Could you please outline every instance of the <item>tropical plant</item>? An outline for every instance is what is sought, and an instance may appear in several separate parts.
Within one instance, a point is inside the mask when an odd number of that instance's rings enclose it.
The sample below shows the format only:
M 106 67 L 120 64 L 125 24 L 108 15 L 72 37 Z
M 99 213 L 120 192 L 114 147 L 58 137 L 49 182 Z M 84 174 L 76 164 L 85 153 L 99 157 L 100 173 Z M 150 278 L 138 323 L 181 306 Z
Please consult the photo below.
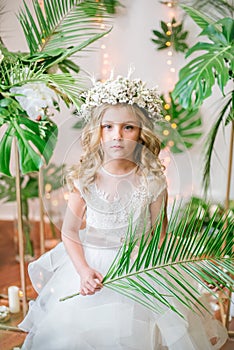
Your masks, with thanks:
M 185 5 L 186 5 L 192 8 L 203 12 L 209 15 L 209 17 L 213 18 L 214 20 L 218 20 L 219 18 L 228 17 L 228 16 L 232 17 L 233 15 L 234 8 L 233 4 L 233 0 L 214 0 L 216 1 L 210 0 L 180 0 L 180 4 Z
M 234 91 L 225 92 L 225 88 L 229 82 L 233 79 L 234 57 L 234 20 L 231 18 L 224 18 L 216 22 L 214 22 L 209 18 L 198 11 L 186 6 L 182 6 L 183 8 L 202 29 L 201 35 L 206 35 L 210 42 L 199 42 L 189 49 L 186 54 L 186 58 L 195 52 L 204 51 L 204 53 L 193 59 L 182 68 L 179 73 L 179 79 L 172 94 L 174 100 L 178 99 L 179 103 L 186 109 L 193 110 L 199 107 L 203 102 L 207 98 L 211 95 L 213 86 L 217 83 L 223 95 L 222 110 L 210 132 L 207 139 L 205 151 L 205 162 L 203 178 L 204 187 L 207 192 L 210 179 L 210 165 L 214 142 L 221 124 L 228 125 L 234 121 L 233 107 Z
M 154 43 L 158 45 L 157 50 L 168 49 L 168 47 L 173 48 L 177 52 L 185 52 L 188 48 L 188 46 L 184 41 L 189 33 L 187 31 L 183 31 L 183 23 L 177 23 L 176 19 L 173 17 L 171 23 L 170 21 L 170 25 L 167 25 L 169 24 L 163 21 L 159 22 L 161 23 L 162 32 L 161 32 L 157 30 L 153 30 L 153 34 L 158 38 L 156 39 L 151 39 Z
M 29 212 L 30 204 L 29 200 L 39 198 L 38 183 L 38 175 L 35 171 L 34 173 L 29 173 L 25 175 L 20 175 L 21 198 L 22 210 L 23 228 L 25 239 L 25 254 L 33 255 L 33 245 L 31 239 L 31 232 Z M 50 192 L 54 191 L 61 188 L 63 175 L 64 165 L 60 166 L 50 163 L 49 166 L 43 169 L 44 186 L 50 187 Z M 0 199 L 2 203 L 11 202 L 16 202 L 16 184 L 15 177 L 10 177 L 4 174 L 0 174 Z M 55 231 L 52 221 L 50 219 L 50 227 L 53 235 Z
M 79 71 L 79 67 L 70 57 L 86 48 L 92 43 L 106 34 L 97 23 L 94 18 L 90 18 L 83 10 L 81 1 L 69 0 L 44 0 L 44 11 L 40 6 L 38 0 L 33 2 L 36 20 L 35 21 L 25 2 L 24 9 L 20 11 L 18 18 L 23 29 L 30 53 L 13 53 L 8 51 L 4 45 L 0 44 L 1 61 L 0 66 L 0 126 L 2 130 L 2 135 L 0 141 L 0 152 L 5 155 L 0 159 L 0 171 L 8 176 L 12 175 L 10 167 L 11 152 L 13 139 L 16 138 L 19 151 L 21 173 L 37 171 L 43 163 L 47 164 L 51 158 L 57 139 L 57 127 L 53 121 L 50 109 L 54 107 L 58 109 L 60 98 L 68 105 L 72 104 L 78 108 L 80 104 L 79 95 L 81 87 L 81 78 L 71 73 Z M 102 7 L 100 7 L 99 16 L 103 13 Z M 56 74 L 58 68 L 61 72 Z
M 212 225 L 210 228 L 211 231 L 215 231 L 219 229 L 220 221 L 224 220 L 224 224 L 227 225 L 232 224 L 234 217 L 234 202 L 233 200 L 229 202 L 229 210 L 228 215 L 224 215 L 226 211 L 225 207 L 220 203 L 212 203 L 200 197 L 192 196 L 188 202 L 184 204 L 181 208 L 181 213 L 186 212 L 190 207 L 188 220 L 191 220 L 193 216 L 197 214 L 197 220 L 201 222 L 196 226 L 200 227 L 200 223 L 202 225 L 203 229 L 208 226 L 212 221 Z M 227 240 L 233 242 L 233 232 L 230 232 L 230 235 L 227 236 Z M 211 220 L 214 213 L 216 213 L 215 220 Z M 196 229 L 194 232 L 195 236 L 197 234 Z M 232 243 L 228 246 L 232 247 Z
M 163 215 L 156 221 L 153 234 L 144 232 L 139 239 L 135 235 L 135 228 L 131 221 L 124 242 L 103 280 L 103 285 L 128 297 L 156 312 L 160 312 L 160 305 L 163 305 L 179 314 L 182 318 L 183 315 L 173 302 L 173 299 L 181 303 L 187 308 L 199 313 L 204 306 L 200 299 L 201 293 L 196 286 L 197 283 L 210 293 L 217 297 L 216 293 L 210 289 L 210 285 L 225 293 L 225 288 L 233 290 L 233 279 L 229 276 L 234 274 L 233 260 L 234 254 L 231 248 L 233 241 L 223 247 L 223 243 L 234 228 L 234 220 L 232 219 L 227 227 L 225 223 L 225 215 L 220 218 L 216 230 L 211 230 L 213 223 L 216 219 L 216 212 L 212 215 L 210 223 L 204 228 L 203 221 L 197 219 L 201 213 L 195 213 L 190 217 L 190 208 L 186 208 L 182 216 L 180 210 L 171 215 L 164 240 L 160 243 Z M 61 299 L 61 301 L 79 295 L 79 292 Z M 195 229 L 197 234 L 193 235 Z
M 94 4 L 92 0 L 84 0 L 82 4 L 83 9 L 85 12 L 86 13 L 93 16 L 98 14 L 100 10 L 100 3 L 102 3 L 107 13 L 111 14 L 115 14 L 116 12 L 116 7 L 120 6 L 124 6 L 117 0 L 100 0 L 95 2 Z
M 171 98 L 171 93 L 169 93 L 170 101 L 168 104 L 166 97 L 162 95 L 161 98 L 163 102 L 163 106 L 162 113 L 167 123 L 165 121 L 157 123 L 157 127 L 158 131 L 161 136 L 162 148 L 168 146 L 173 153 L 178 153 L 183 152 L 187 149 L 192 147 L 194 143 L 202 134 L 199 130 L 202 124 L 201 117 L 198 112 L 198 109 L 191 111 L 186 110 Z

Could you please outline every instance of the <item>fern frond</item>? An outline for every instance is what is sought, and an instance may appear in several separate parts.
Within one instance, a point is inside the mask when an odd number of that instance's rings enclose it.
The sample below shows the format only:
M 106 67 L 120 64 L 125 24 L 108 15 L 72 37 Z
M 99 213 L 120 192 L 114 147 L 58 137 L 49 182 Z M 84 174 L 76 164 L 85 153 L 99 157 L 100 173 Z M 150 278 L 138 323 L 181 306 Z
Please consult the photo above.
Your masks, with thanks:
M 207 285 L 211 283 L 219 289 L 224 287 L 230 290 L 234 287 L 232 277 L 234 273 L 233 261 L 234 253 L 230 249 L 233 245 L 233 237 L 230 241 L 230 235 L 234 230 L 234 219 L 226 226 L 226 215 L 217 220 L 217 211 L 213 215 L 209 224 L 205 227 L 203 217 L 198 213 L 191 214 L 191 208 L 187 207 L 182 216 L 177 213 L 172 214 L 164 240 L 160 247 L 161 232 L 163 217 L 163 212 L 155 223 L 153 235 L 144 231 L 140 237 L 136 236 L 136 229 L 130 221 L 125 240 L 103 281 L 103 285 L 126 296 L 156 312 L 165 307 L 169 308 L 183 317 L 179 307 L 175 307 L 175 301 L 196 312 L 201 312 L 206 306 L 202 303 L 198 284 L 215 296 L 217 295 L 209 289 Z M 218 222 L 216 230 L 212 230 L 214 220 Z M 197 215 L 200 215 L 198 225 Z M 70 297 L 66 297 L 60 300 L 65 300 Z
M 50 52 L 59 48 L 67 49 L 71 47 L 76 48 L 78 52 L 83 42 L 88 40 L 93 42 L 101 36 L 105 35 L 106 30 L 103 30 L 99 24 L 100 17 L 105 22 L 107 16 L 104 15 L 102 5 L 99 6 L 98 17 L 92 19 L 83 9 L 82 2 L 75 0 L 44 0 L 44 10 L 43 12 L 40 6 L 38 0 L 33 1 L 35 15 L 37 20 L 35 21 L 25 1 L 24 2 L 24 9 L 22 9 L 19 15 L 19 20 L 24 32 L 29 48 L 31 55 L 41 51 L 44 52 Z M 92 2 L 90 1 L 90 5 L 92 8 Z M 97 3 L 95 2 L 95 7 L 97 7 Z

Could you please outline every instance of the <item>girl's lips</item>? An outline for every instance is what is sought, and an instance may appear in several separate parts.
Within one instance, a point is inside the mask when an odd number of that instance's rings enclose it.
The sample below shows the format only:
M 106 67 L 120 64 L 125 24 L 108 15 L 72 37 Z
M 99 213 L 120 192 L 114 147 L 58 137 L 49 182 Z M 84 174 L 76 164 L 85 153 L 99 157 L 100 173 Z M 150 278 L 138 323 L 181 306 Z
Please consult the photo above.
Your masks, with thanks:
M 115 145 L 113 146 L 110 147 L 116 149 L 120 149 L 125 148 L 123 146 L 119 145 Z

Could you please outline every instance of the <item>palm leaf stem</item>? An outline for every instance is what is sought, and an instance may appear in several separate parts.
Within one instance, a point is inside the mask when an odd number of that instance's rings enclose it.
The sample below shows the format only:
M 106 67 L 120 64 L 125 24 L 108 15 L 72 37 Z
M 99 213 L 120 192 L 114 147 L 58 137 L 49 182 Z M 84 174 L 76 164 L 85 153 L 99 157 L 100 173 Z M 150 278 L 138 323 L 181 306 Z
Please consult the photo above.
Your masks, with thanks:
M 205 193 L 206 194 L 208 190 L 210 183 L 210 174 L 211 162 L 212 154 L 214 149 L 214 145 L 219 128 L 222 121 L 225 115 L 227 110 L 232 102 L 232 98 L 230 98 L 221 111 L 219 116 L 217 120 L 210 131 L 206 142 L 205 145 L 205 163 L 203 173 L 203 181 Z
M 184 264 L 192 263 L 196 263 L 201 262 L 205 260 L 204 258 L 199 258 L 197 257 L 194 259 L 180 260 L 164 264 L 158 265 L 157 266 L 157 267 L 154 266 L 146 268 L 141 269 L 137 271 L 137 274 L 141 274 L 152 271 L 156 269 L 160 269 L 171 266 L 175 266 L 179 265 L 180 266 Z M 109 280 L 105 281 L 104 284 L 106 286 L 111 283 L 118 281 L 124 278 L 127 278 L 132 277 L 136 275 L 136 271 L 125 274 L 124 276 L 119 276 Z M 219 261 L 220 260 L 216 261 L 219 262 Z

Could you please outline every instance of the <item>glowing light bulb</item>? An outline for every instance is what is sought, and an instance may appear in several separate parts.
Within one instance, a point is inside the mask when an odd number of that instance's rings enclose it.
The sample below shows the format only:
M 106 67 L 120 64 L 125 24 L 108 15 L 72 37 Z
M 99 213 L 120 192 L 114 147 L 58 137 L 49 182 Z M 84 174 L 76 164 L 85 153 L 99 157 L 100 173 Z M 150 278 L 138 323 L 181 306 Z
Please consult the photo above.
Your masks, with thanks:
M 175 129 L 177 128 L 177 124 L 176 123 L 172 123 L 171 126 L 174 130 Z
M 69 194 L 70 193 L 66 192 L 64 194 L 64 199 L 67 201 L 69 198 Z
M 105 49 L 106 47 L 105 43 L 104 45 L 103 43 L 101 46 L 101 49 Z
M 171 67 L 173 68 L 170 68 L 171 73 L 172 72 L 175 72 L 175 68 Z
M 170 47 L 171 46 L 171 42 L 169 41 L 167 41 L 166 44 L 167 47 Z
M 167 60 L 167 64 L 170 65 L 172 64 L 172 61 L 171 60 Z
M 166 35 L 170 36 L 172 33 L 169 29 L 166 33 Z
M 164 130 L 163 131 L 163 135 L 168 136 L 169 135 L 169 131 L 166 129 Z
M 166 110 L 170 109 L 170 106 L 167 102 L 164 106 L 164 110 L 165 108 Z
M 58 206 L 58 200 L 56 199 L 55 198 L 52 202 L 53 207 L 54 206 Z
M 170 140 L 170 142 L 169 140 L 167 144 L 169 147 L 173 147 L 174 145 L 174 141 Z
M 168 22 L 167 25 L 169 27 L 173 26 L 172 25 L 171 22 Z
M 50 192 L 52 189 L 52 185 L 49 183 L 48 182 L 45 186 L 45 192 Z
M 110 57 L 109 56 L 109 54 L 108 53 L 104 53 L 103 57 L 106 58 Z
M 165 116 L 165 120 L 170 121 L 171 120 L 171 116 L 168 114 L 166 115 Z
M 173 52 L 172 54 L 172 51 L 168 51 L 167 55 L 168 53 L 168 56 L 172 56 Z

